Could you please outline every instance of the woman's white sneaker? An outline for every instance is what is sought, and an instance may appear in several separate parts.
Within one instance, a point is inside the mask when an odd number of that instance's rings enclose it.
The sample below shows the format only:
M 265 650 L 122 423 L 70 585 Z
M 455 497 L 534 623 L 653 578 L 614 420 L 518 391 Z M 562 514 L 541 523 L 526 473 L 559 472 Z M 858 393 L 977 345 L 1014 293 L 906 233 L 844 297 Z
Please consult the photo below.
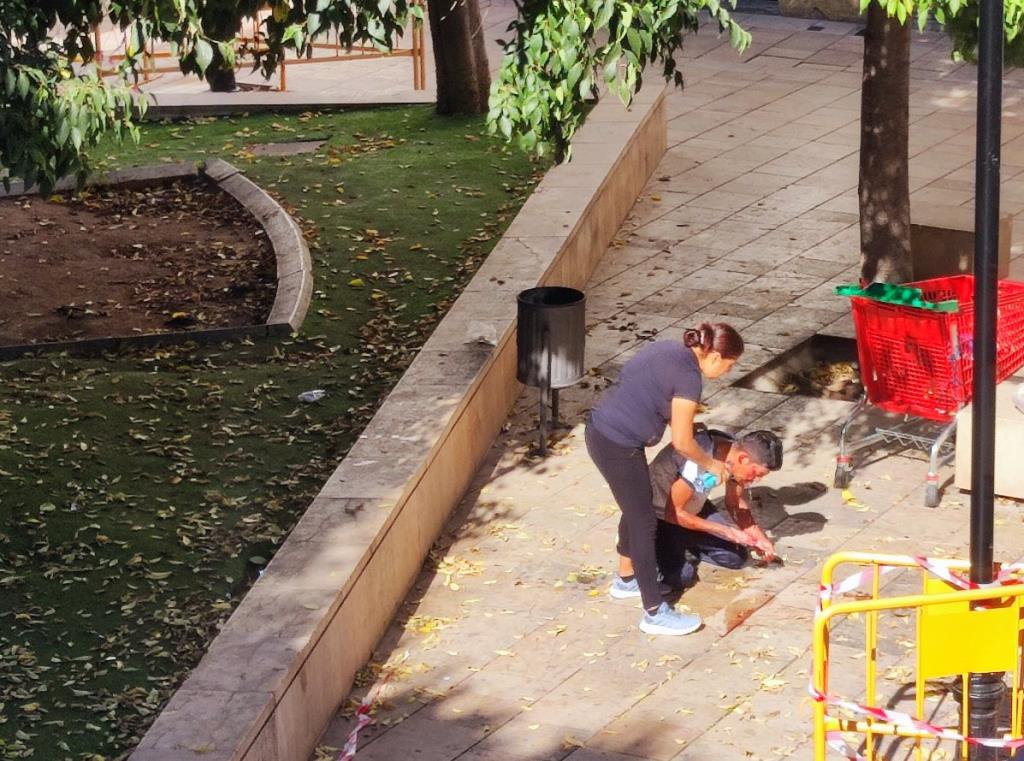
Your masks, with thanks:
M 644 633 L 675 636 L 684 635 L 694 632 L 700 628 L 702 624 L 701 618 L 694 614 L 681 612 L 671 608 L 667 603 L 662 602 L 654 613 L 644 612 L 639 627 Z
M 613 598 L 618 599 L 636 598 L 641 596 L 639 585 L 635 577 L 628 581 L 624 581 L 620 576 L 616 575 L 607 593 Z

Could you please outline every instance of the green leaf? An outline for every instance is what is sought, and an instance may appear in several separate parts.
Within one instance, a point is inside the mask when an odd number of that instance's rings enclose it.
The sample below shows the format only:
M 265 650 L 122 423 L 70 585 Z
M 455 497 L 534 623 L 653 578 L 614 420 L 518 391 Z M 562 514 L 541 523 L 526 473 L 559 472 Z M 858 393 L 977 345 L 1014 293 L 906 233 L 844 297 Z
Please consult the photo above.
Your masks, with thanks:
M 599 30 L 607 27 L 615 6 L 615 0 L 604 0 L 604 1 L 594 19 L 594 28 Z
M 618 68 L 620 58 L 619 54 L 614 56 L 610 56 L 605 65 L 604 70 L 604 80 L 609 83 L 614 81 L 617 78 Z
M 928 11 L 924 6 L 920 6 L 917 14 L 918 28 L 920 32 L 924 32 L 926 28 L 929 18 Z
M 130 58 L 134 58 L 140 51 L 142 46 L 140 41 L 139 30 L 139 24 L 130 24 L 128 38 L 125 50 L 126 55 Z
M 642 41 L 638 30 L 634 28 L 629 28 L 626 32 L 626 41 L 629 47 L 633 51 L 639 51 L 643 49 Z
M 512 132 L 512 126 L 511 121 L 508 116 L 503 115 L 498 120 L 497 124 L 500 132 L 506 139 L 511 138 Z
M 235 65 L 236 56 L 235 51 L 235 47 L 233 43 L 229 41 L 217 41 L 217 49 L 221 58 L 224 62 L 225 66 L 232 67 Z
M 213 58 L 213 47 L 205 40 L 200 38 L 196 40 L 195 47 L 195 53 L 196 63 L 200 70 L 205 72 L 211 63 Z
M 730 45 L 742 53 L 749 44 L 750 36 L 740 25 L 733 21 L 730 21 Z

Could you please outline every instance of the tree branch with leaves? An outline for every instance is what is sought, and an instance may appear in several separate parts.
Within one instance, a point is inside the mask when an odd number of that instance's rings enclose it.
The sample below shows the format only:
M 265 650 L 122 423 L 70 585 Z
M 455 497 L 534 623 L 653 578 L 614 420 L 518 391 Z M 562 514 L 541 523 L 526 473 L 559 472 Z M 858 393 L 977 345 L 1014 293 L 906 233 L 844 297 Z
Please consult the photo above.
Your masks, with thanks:
M 133 92 L 148 44 L 155 41 L 169 44 L 183 71 L 204 75 L 215 62 L 219 68 L 235 65 L 235 39 L 223 39 L 225 25 L 237 30 L 238 24 L 224 22 L 225 11 L 240 19 L 255 12 L 256 4 L 250 0 L 5 0 L 0 0 L 0 177 L 7 187 L 12 176 L 48 191 L 58 179 L 71 174 L 83 179 L 90 171 L 89 152 L 106 133 L 138 139 L 137 122 L 144 115 L 146 101 Z M 403 31 L 410 16 L 422 18 L 422 8 L 403 0 L 276 0 L 264 25 L 264 48 L 256 52 L 259 65 L 270 74 L 290 49 L 304 55 L 315 36 L 336 29 L 342 45 L 372 45 L 387 50 Z M 124 34 L 124 55 L 114 77 L 102 75 L 92 39 L 93 28 L 106 20 Z
M 220 39 L 259 5 L 249 0 L 0 0 L 0 177 L 17 176 L 47 188 L 65 174 L 83 176 L 89 171 L 88 152 L 104 134 L 137 136 L 136 124 L 145 102 L 129 92 L 151 41 L 168 43 L 184 71 L 202 75 L 212 67 L 235 66 L 235 40 Z M 627 105 L 642 85 L 645 70 L 657 65 L 663 76 L 681 86 L 683 79 L 676 60 L 686 33 L 696 32 L 705 11 L 738 51 L 746 50 L 751 38 L 721 0 L 519 0 L 500 72 L 490 92 L 488 127 L 532 152 L 552 152 L 559 160 L 569 157 L 571 142 L 591 102 L 607 90 Z M 334 30 L 343 46 L 370 45 L 389 51 L 411 17 L 424 20 L 423 6 L 409 0 L 274 0 L 262 25 L 263 43 L 256 53 L 258 65 L 270 75 L 290 51 L 303 56 L 316 36 Z M 902 23 L 915 16 L 923 28 L 930 16 L 945 24 L 953 40 L 955 55 L 970 58 L 977 45 L 977 0 L 861 0 L 865 10 L 871 2 Z M 125 54 L 118 81 L 104 80 L 97 69 L 91 35 L 94 24 L 110 21 L 125 34 Z M 481 46 L 478 14 L 459 12 L 478 0 L 458 0 L 437 17 L 437 24 L 451 18 L 455 45 Z M 1024 0 L 1004 2 L 1008 61 L 1024 60 Z M 477 88 L 486 87 L 485 58 L 477 50 L 452 58 L 449 76 L 464 76 Z M 479 110 L 481 97 L 459 98 L 459 83 L 438 84 L 447 93 L 442 110 Z M 435 34 L 435 48 L 446 37 Z
M 665 79 L 672 79 L 681 87 L 683 79 L 675 57 L 682 47 L 684 34 L 698 30 L 701 12 L 707 10 L 738 51 L 744 51 L 751 37 L 732 17 L 728 7 L 717 0 L 566 0 L 551 3 L 546 0 L 525 0 L 517 4 L 520 13 L 509 29 L 515 36 L 502 44 L 506 54 L 499 75 L 492 89 L 488 121 L 491 131 L 516 140 L 522 148 L 539 153 L 553 152 L 559 161 L 570 155 L 571 139 L 582 123 L 589 103 L 599 96 L 602 85 L 628 105 L 642 85 L 644 70 L 651 64 L 660 64 Z

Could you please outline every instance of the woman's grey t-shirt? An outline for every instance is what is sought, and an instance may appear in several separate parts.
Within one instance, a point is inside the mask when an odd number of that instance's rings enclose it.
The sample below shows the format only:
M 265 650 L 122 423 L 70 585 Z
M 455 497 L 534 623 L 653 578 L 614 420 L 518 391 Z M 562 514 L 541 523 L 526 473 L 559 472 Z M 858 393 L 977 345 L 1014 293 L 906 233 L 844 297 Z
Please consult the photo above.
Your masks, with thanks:
M 599 433 L 621 446 L 630 447 L 652 446 L 660 440 L 670 420 L 672 399 L 679 398 L 699 402 L 703 384 L 700 369 L 694 351 L 678 340 L 655 341 L 643 349 L 623 366 L 617 383 L 607 390 L 591 414 L 591 423 Z

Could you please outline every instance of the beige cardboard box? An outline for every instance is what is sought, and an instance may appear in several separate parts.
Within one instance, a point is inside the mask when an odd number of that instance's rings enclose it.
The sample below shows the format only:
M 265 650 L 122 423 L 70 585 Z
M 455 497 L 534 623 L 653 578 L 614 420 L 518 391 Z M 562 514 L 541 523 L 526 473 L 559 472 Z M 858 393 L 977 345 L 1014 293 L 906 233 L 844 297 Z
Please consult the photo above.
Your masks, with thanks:
M 913 279 L 918 280 L 951 275 L 973 273 L 974 245 L 974 207 L 957 207 L 928 204 L 912 206 L 911 215 L 911 253 L 913 261 Z M 1008 277 L 1013 217 L 1009 215 L 1002 215 L 999 222 L 998 277 L 1002 279 Z
M 994 491 L 997 495 L 1024 500 L 1024 470 L 1021 466 L 1020 454 L 1024 449 L 1024 413 L 1019 412 L 1013 404 L 1013 395 L 1024 382 L 1024 376 L 1011 376 L 996 388 L 996 434 Z M 959 413 L 955 465 L 955 485 L 960 489 L 969 490 L 971 485 L 972 447 L 972 405 L 968 405 Z

